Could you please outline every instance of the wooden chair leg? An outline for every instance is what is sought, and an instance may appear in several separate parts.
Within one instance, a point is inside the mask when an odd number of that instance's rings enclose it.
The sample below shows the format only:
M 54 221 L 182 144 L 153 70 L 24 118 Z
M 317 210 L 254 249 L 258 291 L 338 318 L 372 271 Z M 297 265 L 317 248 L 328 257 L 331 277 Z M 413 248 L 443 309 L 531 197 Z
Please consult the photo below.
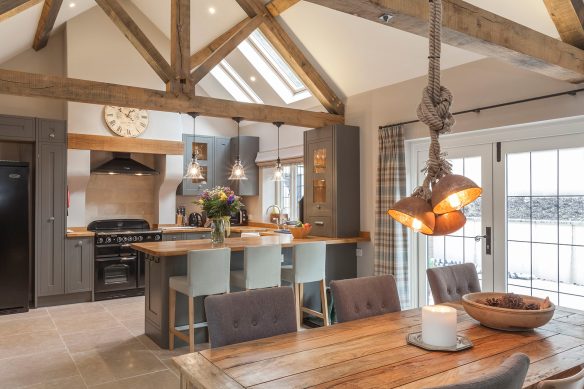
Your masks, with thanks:
M 169 287 L 169 350 L 174 350 L 174 338 L 175 322 L 176 300 L 176 290 Z
M 294 284 L 294 289 L 295 307 L 297 322 L 297 328 L 299 331 L 301 327 L 302 313 L 300 303 L 300 299 L 299 294 L 300 296 L 299 289 L 299 284 L 295 283 Z
M 299 330 L 302 326 L 304 315 L 304 313 L 302 308 L 304 307 L 304 284 L 300 282 L 299 287 L 299 292 L 298 296 L 299 300 L 299 318 L 300 316 L 299 323 Z
M 326 282 L 324 278 L 320 283 L 321 303 L 322 310 L 323 316 L 323 320 L 324 326 L 329 326 L 328 307 L 327 297 L 326 292 Z
M 189 327 L 189 350 L 191 353 L 195 352 L 194 323 L 195 316 L 194 303 L 194 298 L 190 296 L 188 296 L 188 301 L 189 301 L 188 305 Z

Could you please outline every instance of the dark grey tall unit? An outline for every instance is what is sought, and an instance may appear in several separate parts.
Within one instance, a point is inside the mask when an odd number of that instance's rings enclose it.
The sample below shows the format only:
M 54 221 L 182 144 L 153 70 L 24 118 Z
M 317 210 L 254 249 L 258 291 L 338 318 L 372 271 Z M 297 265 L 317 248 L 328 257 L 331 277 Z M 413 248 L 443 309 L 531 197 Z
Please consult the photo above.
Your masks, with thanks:
M 255 162 L 259 149 L 259 137 L 247 136 L 241 136 L 239 139 L 239 155 L 245 170 L 247 180 L 238 180 L 230 181 L 230 186 L 238 195 L 245 196 L 254 196 L 259 195 L 259 168 Z M 231 168 L 237 156 L 238 148 L 238 137 L 233 137 L 230 142 L 230 152 L 231 156 L 230 167 Z
M 347 237 L 358 236 L 360 231 L 360 168 L 359 127 L 339 125 L 333 125 L 304 132 L 304 162 L 305 168 L 304 221 L 313 225 L 311 235 L 333 237 Z
M 213 170 L 214 178 L 214 186 L 229 186 L 229 182 L 228 178 L 230 174 L 230 139 L 221 137 L 215 137 L 215 141 L 214 166 Z

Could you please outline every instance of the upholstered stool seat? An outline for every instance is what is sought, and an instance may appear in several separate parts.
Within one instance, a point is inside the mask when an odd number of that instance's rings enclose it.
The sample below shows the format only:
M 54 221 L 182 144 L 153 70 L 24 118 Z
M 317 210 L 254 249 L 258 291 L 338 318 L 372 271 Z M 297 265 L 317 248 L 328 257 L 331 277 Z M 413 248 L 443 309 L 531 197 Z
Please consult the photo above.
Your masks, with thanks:
M 476 269 L 476 266 L 472 263 L 466 263 L 457 265 L 427 269 L 427 275 L 433 298 L 435 304 L 439 304 L 451 302 L 460 302 L 463 295 L 481 291 L 480 283 Z
M 281 285 L 280 268 L 282 252 L 280 244 L 275 245 L 251 246 L 244 248 L 244 261 L 243 270 L 236 270 L 231 272 L 230 284 L 241 290 L 246 290 L 271 287 L 277 287 Z

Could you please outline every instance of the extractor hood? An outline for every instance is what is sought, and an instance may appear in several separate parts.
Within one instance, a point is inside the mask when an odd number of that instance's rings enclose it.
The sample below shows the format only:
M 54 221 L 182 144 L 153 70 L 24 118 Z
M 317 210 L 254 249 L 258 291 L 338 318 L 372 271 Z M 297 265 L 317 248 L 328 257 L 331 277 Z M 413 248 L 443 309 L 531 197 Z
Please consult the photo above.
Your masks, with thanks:
M 114 158 L 92 170 L 92 174 L 97 174 L 120 175 L 120 174 L 127 175 L 143 176 L 150 175 L 158 175 L 159 173 L 155 170 L 147 166 L 132 159 L 129 153 L 114 153 L 113 157 Z

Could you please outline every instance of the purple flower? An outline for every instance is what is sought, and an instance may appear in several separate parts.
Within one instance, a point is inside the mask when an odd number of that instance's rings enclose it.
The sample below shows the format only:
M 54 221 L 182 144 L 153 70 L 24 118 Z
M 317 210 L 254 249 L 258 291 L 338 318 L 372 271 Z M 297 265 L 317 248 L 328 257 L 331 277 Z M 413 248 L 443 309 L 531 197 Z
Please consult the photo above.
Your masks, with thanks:
M 236 197 L 232 194 L 228 197 L 227 202 L 230 205 L 234 202 L 235 198 Z

